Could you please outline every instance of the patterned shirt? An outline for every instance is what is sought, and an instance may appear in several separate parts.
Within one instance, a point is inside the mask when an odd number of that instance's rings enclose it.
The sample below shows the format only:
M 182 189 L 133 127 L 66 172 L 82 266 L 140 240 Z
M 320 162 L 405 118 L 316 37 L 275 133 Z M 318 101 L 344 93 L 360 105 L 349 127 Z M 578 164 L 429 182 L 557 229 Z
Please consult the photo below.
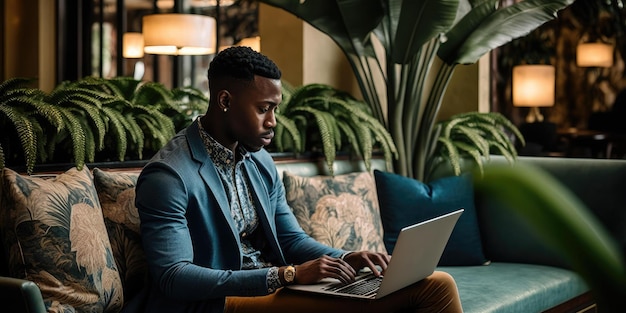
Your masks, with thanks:
M 244 160 L 250 157 L 250 153 L 243 147 L 238 145 L 236 153 L 230 150 L 219 143 L 204 130 L 201 123 L 198 123 L 201 137 L 208 153 L 215 165 L 227 195 L 230 206 L 230 212 L 239 233 L 243 258 L 242 269 L 251 269 L 271 267 L 267 276 L 268 292 L 273 292 L 281 286 L 277 268 L 263 258 L 261 252 L 265 246 L 264 235 L 259 227 L 259 221 L 249 182 L 245 174 Z M 237 162 L 236 154 L 241 156 Z

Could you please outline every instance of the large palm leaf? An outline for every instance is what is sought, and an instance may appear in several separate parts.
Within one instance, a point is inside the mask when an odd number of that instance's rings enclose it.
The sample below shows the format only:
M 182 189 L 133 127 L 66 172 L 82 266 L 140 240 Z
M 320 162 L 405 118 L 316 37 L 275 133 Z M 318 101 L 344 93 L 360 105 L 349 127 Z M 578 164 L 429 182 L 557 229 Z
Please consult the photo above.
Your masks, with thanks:
M 455 0 L 390 0 L 386 1 L 368 0 L 303 1 L 297 0 L 259 0 L 264 3 L 281 8 L 295 15 L 332 38 L 346 55 L 356 75 L 363 97 L 370 106 L 374 116 L 389 129 L 398 148 L 399 156 L 394 168 L 398 173 L 420 179 L 424 178 L 425 168 L 437 141 L 437 135 L 433 129 L 443 96 L 456 65 L 475 62 L 481 56 L 490 50 L 527 33 L 555 17 L 557 11 L 571 4 L 574 0 L 527 0 L 505 8 L 496 8 L 497 0 L 477 0 L 473 1 Z M 384 81 L 383 87 L 376 83 L 381 77 Z M 383 53 L 374 53 L 376 47 L 382 48 Z M 385 105 L 387 109 L 387 120 L 383 114 Z M 435 62 L 438 54 L 443 62 Z

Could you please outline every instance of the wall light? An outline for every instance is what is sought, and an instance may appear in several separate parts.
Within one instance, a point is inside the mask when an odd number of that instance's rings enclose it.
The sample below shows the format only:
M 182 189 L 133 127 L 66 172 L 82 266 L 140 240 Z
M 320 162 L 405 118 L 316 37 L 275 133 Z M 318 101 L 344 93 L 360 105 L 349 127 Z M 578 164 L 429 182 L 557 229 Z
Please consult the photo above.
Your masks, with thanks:
M 582 43 L 577 46 L 576 57 L 576 62 L 579 67 L 611 67 L 613 64 L 613 51 L 614 49 L 612 45 L 600 42 L 595 42 L 591 43 Z
M 530 107 L 530 110 L 526 118 L 526 122 L 530 123 L 543 121 L 543 117 L 538 107 L 546 107 L 553 106 L 555 102 L 555 67 L 551 65 L 520 65 L 513 68 L 512 89 L 512 98 L 514 106 L 525 107 Z
M 215 53 L 215 45 L 216 41 L 215 34 L 216 21 L 213 17 L 196 14 L 152 14 L 143 17 L 143 27 L 144 49 L 145 53 L 154 54 L 177 55 L 203 55 Z

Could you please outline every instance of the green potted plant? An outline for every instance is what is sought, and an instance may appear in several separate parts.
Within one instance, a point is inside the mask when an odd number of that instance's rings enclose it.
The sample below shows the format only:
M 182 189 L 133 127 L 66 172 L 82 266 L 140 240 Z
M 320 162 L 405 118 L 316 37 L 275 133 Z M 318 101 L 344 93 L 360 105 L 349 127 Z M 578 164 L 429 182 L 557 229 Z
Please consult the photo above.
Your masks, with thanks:
M 371 160 L 374 149 L 378 148 L 382 152 L 388 167 L 391 168 L 393 159 L 397 156 L 397 151 L 390 134 L 378 120 L 373 117 L 368 105 L 347 93 L 324 84 L 310 84 L 294 88 L 287 83 L 283 81 L 283 100 L 276 113 L 277 124 L 273 144 L 269 148 L 274 149 L 278 152 L 291 151 L 298 153 L 310 151 L 322 150 L 330 173 L 332 173 L 336 152 L 347 146 L 352 153 L 362 158 L 368 170 L 371 166 Z
M 487 52 L 527 33 L 555 17 L 557 12 L 573 2 L 573 0 L 527 0 L 499 9 L 497 0 L 478 0 L 468 1 L 450 0 L 408 1 L 395 0 L 385 1 L 311 1 L 289 0 L 261 0 L 261 2 L 284 9 L 303 20 L 332 38 L 347 56 L 355 74 L 365 101 L 370 105 L 374 116 L 388 128 L 398 148 L 399 156 L 394 169 L 397 173 L 420 179 L 424 178 L 427 164 L 439 136 L 434 132 L 435 122 L 446 88 L 457 65 L 474 63 Z M 385 84 L 381 89 L 376 82 L 382 76 Z M 382 110 L 386 105 L 388 114 L 386 120 Z
M 86 77 L 77 81 L 62 82 L 49 93 L 26 86 L 31 80 L 23 78 L 12 78 L 0 84 L 2 95 L 0 99 L 0 123 L 9 133 L 0 143 L 0 169 L 8 164 L 17 165 L 23 161 L 26 172 L 31 173 L 36 163 L 66 163 L 71 160 L 80 169 L 87 162 L 125 161 L 131 159 L 142 160 L 146 150 L 148 156 L 155 152 L 180 129 L 189 124 L 196 113 L 207 109 L 208 101 L 201 91 L 188 87 L 169 90 L 160 84 L 140 81 L 124 77 L 109 79 Z

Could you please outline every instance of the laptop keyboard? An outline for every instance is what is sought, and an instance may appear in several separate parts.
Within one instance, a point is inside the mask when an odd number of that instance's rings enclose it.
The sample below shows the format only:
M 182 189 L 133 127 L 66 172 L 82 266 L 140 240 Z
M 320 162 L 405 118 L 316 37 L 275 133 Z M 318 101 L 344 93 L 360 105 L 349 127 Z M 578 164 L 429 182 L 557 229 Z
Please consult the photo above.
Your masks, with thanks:
M 327 290 L 339 293 L 357 295 L 365 296 L 377 291 L 379 288 L 382 281 L 382 277 L 377 277 L 372 274 L 370 274 L 351 284 L 346 285 L 342 283 L 336 284 L 328 288 Z

